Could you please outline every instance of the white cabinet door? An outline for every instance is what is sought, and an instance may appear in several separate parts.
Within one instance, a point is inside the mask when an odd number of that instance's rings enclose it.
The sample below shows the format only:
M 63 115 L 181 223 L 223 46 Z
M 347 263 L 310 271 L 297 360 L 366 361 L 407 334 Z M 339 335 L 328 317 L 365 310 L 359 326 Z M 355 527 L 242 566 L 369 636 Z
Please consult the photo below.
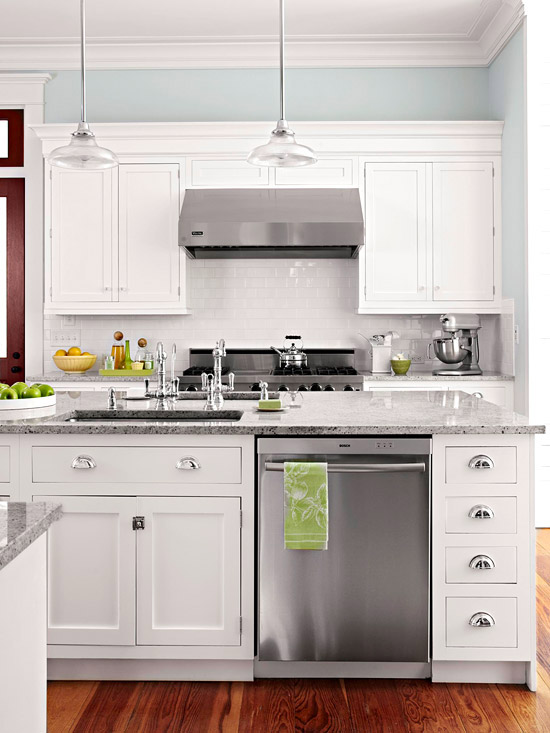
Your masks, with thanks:
M 365 257 L 366 277 L 365 282 L 366 286 L 365 295 L 367 301 L 425 301 L 427 297 L 427 220 L 426 197 L 426 163 L 367 163 L 365 171 L 366 190 L 365 203 L 366 247 Z
M 433 163 L 433 264 L 434 300 L 473 301 L 492 301 L 494 297 L 494 224 L 493 189 L 493 165 L 489 162 L 469 163 Z
M 138 514 L 145 517 L 145 529 L 138 532 L 137 616 L 138 620 L 137 643 L 141 645 L 240 645 L 240 499 L 233 497 L 186 497 L 182 498 L 138 498 Z
M 119 301 L 124 302 L 173 302 L 179 300 L 179 273 L 180 253 L 178 243 L 179 198 L 178 164 L 126 164 L 119 167 Z
M 116 242 L 116 218 L 113 203 L 113 192 L 116 186 L 117 173 L 115 169 L 92 171 L 74 171 L 51 167 L 51 301 L 56 302 L 95 302 L 117 300 L 113 287 L 117 277 Z
M 236 160 L 227 159 L 223 160 L 203 159 L 190 159 L 188 163 L 188 174 L 186 179 L 192 187 L 236 188 L 265 186 L 269 185 L 269 168 L 252 165 L 243 159 Z
M 338 158 L 320 159 L 315 165 L 291 168 L 274 168 L 275 184 L 279 186 L 301 186 L 348 187 L 354 185 L 354 158 Z
M 136 498 L 64 496 L 36 496 L 36 500 L 62 504 L 64 513 L 61 521 L 54 523 L 48 533 L 48 644 L 134 645 L 135 641 L 135 533 L 132 528 L 132 519 L 135 513 Z

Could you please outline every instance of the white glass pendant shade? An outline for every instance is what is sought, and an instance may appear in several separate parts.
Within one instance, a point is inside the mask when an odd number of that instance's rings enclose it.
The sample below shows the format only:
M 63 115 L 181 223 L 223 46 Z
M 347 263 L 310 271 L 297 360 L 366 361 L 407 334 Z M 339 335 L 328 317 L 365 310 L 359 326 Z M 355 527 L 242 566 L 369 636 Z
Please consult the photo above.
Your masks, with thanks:
M 252 150 L 247 159 L 249 163 L 259 166 L 290 167 L 298 167 L 313 164 L 318 160 L 312 149 L 296 142 L 294 133 L 288 126 L 285 120 L 280 120 L 271 135 L 269 142 Z
M 85 22 L 86 18 L 85 11 L 85 0 L 80 0 L 81 53 L 81 120 L 76 131 L 71 134 L 71 139 L 67 145 L 55 149 L 48 155 L 48 160 L 51 165 L 68 169 L 81 170 L 98 170 L 112 168 L 118 166 L 118 158 L 113 152 L 105 148 L 98 146 L 96 139 L 86 120 L 86 48 L 85 43 L 86 35 Z
M 86 123 L 81 122 L 76 131 L 72 133 L 69 144 L 55 149 L 51 152 L 48 158 L 51 165 L 68 169 L 99 170 L 118 166 L 118 160 L 115 154 L 108 149 L 99 146 L 94 135 Z
M 289 127 L 285 117 L 285 48 L 284 25 L 285 21 L 284 0 L 279 0 L 280 7 L 279 22 L 279 41 L 280 61 L 279 65 L 280 83 L 280 118 L 275 129 L 271 134 L 270 140 L 265 144 L 254 148 L 248 156 L 247 161 L 253 165 L 262 166 L 285 167 L 296 167 L 310 165 L 317 162 L 317 158 L 313 150 L 296 142 L 294 133 Z

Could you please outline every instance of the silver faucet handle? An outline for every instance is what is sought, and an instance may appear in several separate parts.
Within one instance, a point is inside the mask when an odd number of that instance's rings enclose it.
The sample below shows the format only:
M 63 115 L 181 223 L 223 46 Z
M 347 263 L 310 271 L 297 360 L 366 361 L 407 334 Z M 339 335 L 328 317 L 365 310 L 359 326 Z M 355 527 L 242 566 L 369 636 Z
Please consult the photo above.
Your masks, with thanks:
M 108 409 L 111 410 L 115 410 L 117 406 L 116 396 L 115 392 L 115 388 L 111 386 L 111 387 L 108 388 Z
M 159 341 L 158 343 L 157 341 L 157 349 L 156 347 L 157 355 L 157 362 L 161 362 L 166 360 L 166 354 L 164 350 L 163 342 Z
M 171 386 L 172 396 L 177 399 L 179 392 L 179 377 L 174 377 L 171 381 Z
M 269 387 L 267 382 L 263 381 L 262 380 L 259 384 L 261 393 L 260 396 L 260 400 L 268 400 L 269 398 Z
M 224 357 L 226 356 L 226 352 L 225 339 L 224 340 L 223 338 L 216 342 L 216 345 L 214 351 L 214 355 L 219 355 L 220 357 Z
M 144 378 L 145 392 L 145 396 L 149 395 L 149 391 L 150 381 L 148 377 Z
M 235 375 L 232 371 L 228 375 L 228 391 L 234 391 Z
M 206 372 L 202 372 L 201 375 L 202 386 L 202 390 L 205 391 L 207 390 L 208 380 L 208 376 L 209 376 Z

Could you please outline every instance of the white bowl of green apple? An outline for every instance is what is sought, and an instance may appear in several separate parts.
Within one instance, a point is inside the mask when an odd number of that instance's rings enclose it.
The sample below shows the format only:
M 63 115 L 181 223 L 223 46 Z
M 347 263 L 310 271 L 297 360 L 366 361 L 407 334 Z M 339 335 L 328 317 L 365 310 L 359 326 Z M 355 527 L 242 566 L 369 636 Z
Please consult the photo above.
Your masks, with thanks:
M 0 410 L 27 409 L 51 406 L 56 403 L 55 391 L 50 385 L 37 383 L 29 385 L 24 382 L 18 382 L 10 386 L 0 382 Z

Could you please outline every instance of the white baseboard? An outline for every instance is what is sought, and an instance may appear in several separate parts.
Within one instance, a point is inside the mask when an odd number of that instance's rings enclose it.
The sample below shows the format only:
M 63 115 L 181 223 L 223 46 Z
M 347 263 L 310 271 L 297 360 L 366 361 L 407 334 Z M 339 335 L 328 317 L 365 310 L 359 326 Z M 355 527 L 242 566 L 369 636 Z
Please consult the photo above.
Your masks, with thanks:
M 48 659 L 48 680 L 105 680 L 128 681 L 252 681 L 254 677 L 253 661 L 225 660 L 145 660 L 104 659 Z
M 527 684 L 527 667 L 529 663 L 523 662 L 506 662 L 444 661 L 432 661 L 432 682 L 465 683 L 489 683 L 512 684 Z

